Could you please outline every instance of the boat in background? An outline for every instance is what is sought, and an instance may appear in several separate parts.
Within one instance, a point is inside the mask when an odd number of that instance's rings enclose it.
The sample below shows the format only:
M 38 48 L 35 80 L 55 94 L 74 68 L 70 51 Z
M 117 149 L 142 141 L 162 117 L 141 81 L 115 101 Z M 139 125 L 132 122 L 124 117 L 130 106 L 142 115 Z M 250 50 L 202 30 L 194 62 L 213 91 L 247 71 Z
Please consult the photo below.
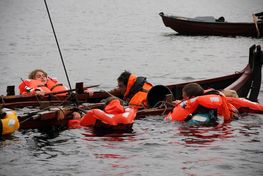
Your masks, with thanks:
M 239 22 L 226 22 L 222 16 L 218 19 L 217 19 L 213 17 L 202 17 L 190 18 L 178 16 L 167 15 L 162 12 L 158 13 L 161 17 L 165 26 L 170 28 L 183 35 L 202 35 L 225 36 L 242 36 L 259 37 L 263 37 L 263 21 L 262 19 L 263 15 L 262 13 L 258 13 L 254 15 L 253 16 L 253 23 Z

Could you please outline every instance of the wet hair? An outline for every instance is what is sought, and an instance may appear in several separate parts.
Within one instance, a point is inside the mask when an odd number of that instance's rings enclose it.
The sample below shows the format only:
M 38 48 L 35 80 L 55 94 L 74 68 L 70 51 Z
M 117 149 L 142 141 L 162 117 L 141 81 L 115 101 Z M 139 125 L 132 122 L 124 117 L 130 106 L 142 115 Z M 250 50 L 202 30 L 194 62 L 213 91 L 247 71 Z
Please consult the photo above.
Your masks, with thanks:
M 36 73 L 38 72 L 42 72 L 47 78 L 47 74 L 44 70 L 40 69 L 36 69 L 34 70 L 29 74 L 28 78 L 31 79 L 35 79 Z
M 130 72 L 125 70 L 126 71 L 122 72 L 120 76 L 119 76 L 117 80 L 119 81 L 117 82 L 120 82 L 125 83 L 123 84 L 127 86 L 129 78 L 131 74 Z
M 234 90 L 223 90 L 222 93 L 227 97 L 231 97 L 238 98 L 239 97 L 236 91 Z
M 199 84 L 195 83 L 191 83 L 187 84 L 184 86 L 182 91 L 184 92 L 186 96 L 190 98 L 202 95 L 204 94 L 204 90 Z

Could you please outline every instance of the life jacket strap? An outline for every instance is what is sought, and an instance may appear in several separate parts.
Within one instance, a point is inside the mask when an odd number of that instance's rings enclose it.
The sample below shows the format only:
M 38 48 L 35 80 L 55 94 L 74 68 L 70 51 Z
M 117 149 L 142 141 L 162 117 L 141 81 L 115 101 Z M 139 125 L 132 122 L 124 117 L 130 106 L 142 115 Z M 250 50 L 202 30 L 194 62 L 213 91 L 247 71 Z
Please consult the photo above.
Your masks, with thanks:
M 64 84 L 61 83 L 57 84 L 51 87 L 50 89 L 51 91 L 55 88 L 59 86 L 64 86 L 62 85 Z
M 136 81 L 135 82 L 131 88 L 127 96 L 126 95 L 126 99 L 131 99 L 137 92 L 142 91 L 147 91 L 143 89 L 143 87 L 146 82 L 146 78 L 144 77 L 137 77 Z
M 209 91 L 204 93 L 204 95 L 211 95 L 212 94 L 217 95 L 221 95 L 219 91 L 217 90 L 211 90 Z
M 46 85 L 42 84 L 41 85 L 37 85 L 37 87 L 46 87 Z
M 148 92 L 150 91 L 142 88 L 141 92 L 149 93 Z

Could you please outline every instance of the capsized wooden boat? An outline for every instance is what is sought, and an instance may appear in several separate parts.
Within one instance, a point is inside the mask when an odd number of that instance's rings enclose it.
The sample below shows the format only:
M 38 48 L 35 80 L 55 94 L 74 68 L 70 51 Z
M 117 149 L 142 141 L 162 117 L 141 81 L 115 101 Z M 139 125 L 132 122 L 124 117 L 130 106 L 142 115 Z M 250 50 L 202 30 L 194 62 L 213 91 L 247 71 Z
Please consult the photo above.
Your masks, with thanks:
M 260 55 L 261 51 L 261 47 L 253 45 L 249 50 L 249 62 L 247 66 L 243 70 L 230 75 L 210 79 L 195 81 L 201 85 L 206 89 L 208 88 L 221 89 L 227 88 L 237 90 L 240 97 L 246 97 L 252 101 L 256 101 L 259 92 L 261 77 L 261 61 L 262 59 Z M 31 96 L 19 95 L 5 96 L 1 96 L 0 101 L 0 106 L 9 108 L 13 108 L 33 106 L 65 105 L 74 103 L 97 103 L 106 98 L 112 95 L 122 98 L 119 91 L 111 91 L 110 94 L 106 91 L 101 91 L 95 92 L 91 97 L 89 94 L 83 93 L 83 88 L 79 91 L 80 88 L 78 88 L 71 94 L 64 96 L 56 96 L 52 94 L 45 96 Z M 184 83 L 167 85 L 166 86 L 172 91 L 174 99 L 182 99 L 182 90 L 183 86 L 189 82 Z M 76 88 L 77 87 L 82 84 L 77 84 Z M 250 93 L 249 97 L 246 96 Z
M 170 28 L 183 35 L 203 35 L 226 36 L 241 36 L 262 37 L 263 35 L 263 21 L 258 16 L 258 21 L 254 20 L 254 23 L 236 22 L 221 22 L 216 19 L 212 17 L 203 17 L 191 18 L 176 16 L 167 15 L 162 12 L 158 14 L 161 16 L 161 17 L 165 26 Z
M 242 97 L 246 98 L 252 101 L 257 101 L 258 96 L 260 91 L 261 81 L 261 72 L 263 60 L 263 54 L 260 46 L 254 45 L 250 47 L 249 61 L 247 66 L 241 71 L 234 74 L 229 75 L 225 76 L 206 80 L 194 81 L 202 85 L 205 89 L 209 88 L 213 88 L 219 90 L 225 89 L 229 89 L 237 91 L 238 95 Z M 63 120 L 59 120 L 60 109 L 47 109 L 43 110 L 37 111 L 27 115 L 19 116 L 20 128 L 24 129 L 33 128 L 44 128 L 52 126 L 66 126 L 69 119 L 73 118 L 67 115 Z M 104 104 L 102 103 L 95 103 L 105 97 L 110 96 L 104 92 L 96 92 L 93 97 L 89 97 L 85 94 L 77 94 L 76 97 L 85 102 L 90 102 L 96 104 L 89 104 L 83 107 L 83 109 L 103 108 Z M 137 118 L 142 118 L 151 115 L 161 115 L 166 114 L 172 110 L 172 107 L 166 106 L 161 106 L 147 109 L 142 109 L 137 112 Z M 175 98 L 176 99 L 182 99 L 182 90 L 183 86 L 189 82 L 185 83 L 177 84 L 167 86 Z M 70 106 L 71 107 L 63 107 L 64 110 L 72 112 L 76 110 L 74 107 Z M 84 97 L 84 99 L 80 99 Z

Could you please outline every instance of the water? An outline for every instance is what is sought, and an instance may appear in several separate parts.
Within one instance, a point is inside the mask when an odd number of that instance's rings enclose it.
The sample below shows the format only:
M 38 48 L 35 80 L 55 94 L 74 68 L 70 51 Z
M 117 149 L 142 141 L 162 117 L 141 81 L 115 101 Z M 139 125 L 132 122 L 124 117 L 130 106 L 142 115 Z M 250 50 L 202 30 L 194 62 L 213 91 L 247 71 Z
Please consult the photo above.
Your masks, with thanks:
M 248 48 L 253 44 L 263 45 L 262 39 L 239 37 L 192 37 L 175 35 L 174 31 L 164 26 L 158 14 L 161 11 L 171 14 L 190 17 L 201 16 L 224 16 L 227 21 L 237 21 L 252 22 L 252 13 L 262 11 L 263 0 L 219 0 L 180 0 L 176 1 L 168 0 L 159 1 L 141 0 L 132 1 L 124 0 L 100 0 L 80 1 L 68 0 L 61 1 L 48 0 L 49 7 L 71 83 L 82 81 L 87 85 L 100 84 L 99 89 L 109 90 L 116 86 L 116 79 L 123 70 L 129 70 L 138 75 L 147 76 L 149 81 L 155 84 L 169 84 L 226 75 L 242 69 L 248 61 Z M 48 137 L 36 130 L 20 131 L 16 132 L 9 138 L 0 143 L 0 175 L 162 175 L 263 175 L 262 115 L 247 115 L 220 128 L 205 127 L 199 128 L 189 128 L 180 124 L 164 122 L 160 116 L 135 121 L 133 133 L 116 136 L 95 136 L 89 128 L 62 131 L 57 137 Z M 67 82 L 49 22 L 43 0 L 0 0 L 0 75 L 0 94 L 5 94 L 6 85 L 18 85 L 21 77 L 25 79 L 30 71 L 36 68 L 42 68 L 63 82 Z M 263 102 L 262 90 L 258 101 Z

